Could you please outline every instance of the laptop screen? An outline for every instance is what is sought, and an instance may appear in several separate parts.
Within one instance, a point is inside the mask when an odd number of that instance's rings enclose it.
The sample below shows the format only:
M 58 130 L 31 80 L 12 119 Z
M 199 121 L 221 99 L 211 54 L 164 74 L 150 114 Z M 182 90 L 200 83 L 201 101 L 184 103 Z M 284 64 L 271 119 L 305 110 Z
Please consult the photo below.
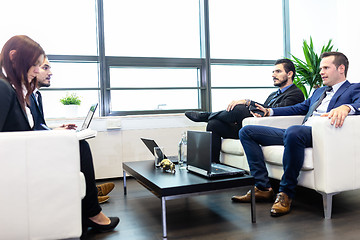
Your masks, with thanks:
M 94 104 L 90 107 L 90 108 L 88 113 L 81 128 L 81 130 L 87 129 L 89 126 L 93 117 L 95 112 L 98 105 L 98 103 Z
M 158 147 L 157 143 L 153 140 L 151 139 L 141 138 L 141 139 L 143 142 L 147 147 L 154 156 L 154 147 Z M 168 158 L 164 153 L 162 154 L 164 154 L 164 158 Z
M 211 140 L 211 132 L 197 131 L 188 131 L 187 134 L 187 164 L 196 167 L 200 168 L 204 170 L 209 171 L 211 170 L 211 151 L 212 147 Z

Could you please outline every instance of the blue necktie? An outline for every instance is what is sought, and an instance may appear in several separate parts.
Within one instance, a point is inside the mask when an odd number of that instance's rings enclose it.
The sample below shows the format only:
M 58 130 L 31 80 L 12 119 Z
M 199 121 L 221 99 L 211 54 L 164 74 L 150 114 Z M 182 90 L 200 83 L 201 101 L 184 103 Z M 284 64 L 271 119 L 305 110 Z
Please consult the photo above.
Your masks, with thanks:
M 312 116 L 314 111 L 316 110 L 321 103 L 324 98 L 326 97 L 326 93 L 332 90 L 332 87 L 328 86 L 326 86 L 324 91 L 320 97 L 314 104 L 310 106 L 309 110 L 304 119 L 302 123 L 303 125 L 308 119 L 308 118 Z
M 281 90 L 279 88 L 278 91 L 276 93 L 267 105 L 267 106 L 272 107 L 271 105 L 275 102 L 276 98 L 281 94 Z

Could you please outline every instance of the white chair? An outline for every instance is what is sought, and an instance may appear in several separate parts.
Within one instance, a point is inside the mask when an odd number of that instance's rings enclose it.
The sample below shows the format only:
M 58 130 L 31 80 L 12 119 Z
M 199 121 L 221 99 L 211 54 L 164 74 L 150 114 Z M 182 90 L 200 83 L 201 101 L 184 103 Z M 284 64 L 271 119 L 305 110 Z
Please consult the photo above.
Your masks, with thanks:
M 345 121 L 344 125 L 340 128 L 336 128 L 329 124 L 328 118 L 316 118 L 313 122 L 312 128 L 313 142 L 313 148 L 307 148 L 305 151 L 305 160 L 297 184 L 317 191 L 323 195 L 324 215 L 326 219 L 331 219 L 332 201 L 332 196 L 343 191 L 360 189 L 360 158 L 357 156 L 360 148 L 360 116 L 348 116 Z M 239 140 L 225 139 L 222 144 L 221 162 L 233 165 L 249 170 L 246 159 L 243 153 L 243 149 Z M 272 178 L 280 180 L 283 173 L 282 160 L 283 150 L 283 146 L 267 146 L 262 147 L 269 175 Z M 245 118 L 242 125 L 261 125 L 285 128 L 296 124 L 300 125 L 304 117 L 302 116 L 284 116 L 280 117 L 252 118 Z
M 0 239 L 58 239 L 79 238 L 81 234 L 81 200 L 85 193 L 84 177 L 80 171 L 79 143 L 75 131 L 35 131 L 33 132 L 22 132 L 0 133 L 0 182 L 2 187 L 1 191 L 0 206 Z

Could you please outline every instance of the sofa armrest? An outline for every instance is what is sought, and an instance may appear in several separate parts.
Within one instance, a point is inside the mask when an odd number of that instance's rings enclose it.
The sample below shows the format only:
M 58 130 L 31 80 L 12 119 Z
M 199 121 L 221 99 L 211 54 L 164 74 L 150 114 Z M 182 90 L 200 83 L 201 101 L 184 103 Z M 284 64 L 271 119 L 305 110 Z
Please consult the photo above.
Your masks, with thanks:
M 243 123 L 243 126 L 248 125 L 259 125 L 275 127 L 280 128 L 287 128 L 293 125 L 301 125 L 304 118 L 304 116 L 301 116 L 298 115 L 294 116 L 281 116 L 261 117 L 249 117 L 244 119 L 242 123 Z
M 313 140 L 313 151 L 315 183 L 316 190 L 327 193 L 333 193 L 360 188 L 360 160 L 358 156 L 360 148 L 360 116 L 348 116 L 341 128 L 336 128 L 330 124 L 329 118 L 318 118 L 314 119 L 312 130 Z
M 81 224 L 80 165 L 79 143 L 75 131 L 57 131 L 37 131 L 0 133 L 0 181 L 6 188 L 6 195 L 0 199 L 0 230 L 2 239 L 66 239 L 80 236 L 82 228 Z

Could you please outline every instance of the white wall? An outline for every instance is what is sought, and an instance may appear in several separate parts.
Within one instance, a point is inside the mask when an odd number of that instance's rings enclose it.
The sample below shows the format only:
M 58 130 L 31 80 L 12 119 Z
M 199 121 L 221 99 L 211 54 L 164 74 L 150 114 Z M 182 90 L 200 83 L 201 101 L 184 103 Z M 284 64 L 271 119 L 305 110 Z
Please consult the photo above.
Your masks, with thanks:
M 354 82 L 360 82 L 360 44 L 360 17 L 358 5 L 359 5 L 359 1 L 355 0 L 338 0 L 337 10 L 338 10 L 337 14 L 338 26 L 338 31 L 339 51 L 343 52 L 348 57 L 349 61 L 349 68 L 348 77 L 349 81 Z
M 97 136 L 92 139 L 88 139 L 92 152 L 95 170 L 95 175 L 97 179 L 119 177 L 123 177 L 122 162 L 130 161 L 153 160 L 153 156 L 140 139 L 141 137 L 154 139 L 159 145 L 165 148 L 164 153 L 169 156 L 177 155 L 178 143 L 180 141 L 182 132 L 189 130 L 205 130 L 206 123 L 195 123 L 189 120 L 182 114 L 168 114 L 164 115 L 148 115 L 138 116 L 110 117 L 94 118 L 90 128 L 98 131 Z M 58 126 L 64 123 L 74 123 L 81 126 L 82 119 L 58 119 L 54 120 L 48 119 L 47 124 L 52 127 Z
M 357 57 L 360 52 L 360 17 L 358 9 L 358 0 L 290 0 L 290 30 L 291 52 L 294 55 L 303 59 L 302 46 L 303 39 L 309 41 L 310 36 L 312 36 L 316 50 L 320 53 L 321 46 L 327 43 L 329 39 L 333 39 L 334 47 L 347 56 L 350 62 L 348 76 L 348 80 L 352 82 L 360 82 L 359 76 L 360 72 L 360 59 Z

